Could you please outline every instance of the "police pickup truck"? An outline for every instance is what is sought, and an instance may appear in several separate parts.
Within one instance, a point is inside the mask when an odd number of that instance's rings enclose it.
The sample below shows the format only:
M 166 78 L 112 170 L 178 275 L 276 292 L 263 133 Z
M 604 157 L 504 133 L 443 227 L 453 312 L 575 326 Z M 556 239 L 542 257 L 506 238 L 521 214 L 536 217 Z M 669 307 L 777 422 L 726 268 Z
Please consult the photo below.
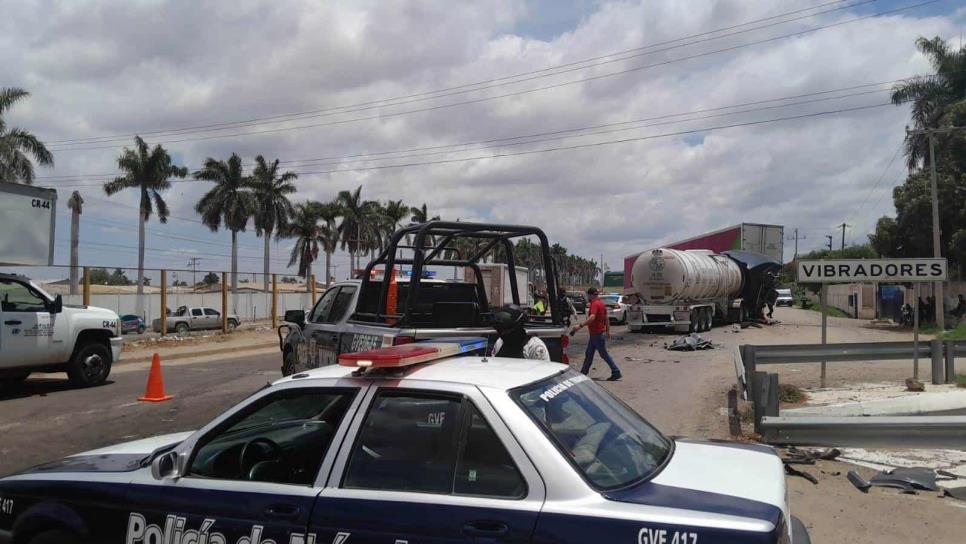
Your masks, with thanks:
M 112 364 L 120 359 L 123 342 L 119 317 L 111 310 L 89 306 L 64 306 L 61 295 L 53 296 L 25 276 L 0 272 L 0 388 L 21 382 L 33 372 L 65 372 L 76 386 L 92 386 L 102 384 L 109 375 Z
M 808 534 L 789 509 L 782 461 L 769 446 L 668 438 L 593 380 L 559 363 L 475 356 L 433 358 L 463 350 L 464 339 L 458 348 L 446 342 L 416 343 L 339 356 L 339 364 L 295 374 L 257 392 L 195 432 L 160 436 L 78 454 L 0 479 L 0 544 L 326 544 L 447 543 L 808 544 Z
M 549 299 L 557 302 L 557 281 L 546 235 L 537 227 L 434 221 L 400 229 L 392 236 L 386 249 L 366 267 L 364 279 L 341 282 L 329 287 L 308 311 L 292 310 L 285 313 L 285 324 L 279 328 L 279 344 L 282 355 L 282 374 L 286 376 L 310 368 L 334 364 L 340 354 L 437 338 L 483 336 L 494 342 L 496 335 L 492 321 L 496 308 L 492 308 L 478 263 L 498 250 L 509 257 L 507 267 L 512 300 L 519 304 L 528 286 L 517 285 L 513 259 L 513 241 L 528 237 L 536 240 L 541 250 L 542 270 L 552 272 L 545 275 Z M 553 361 L 563 362 L 568 341 L 561 308 L 554 302 L 547 316 L 527 324 L 527 334 L 543 339 Z M 431 279 L 427 277 L 430 269 L 454 269 L 463 279 Z M 407 275 L 400 274 L 405 266 Z

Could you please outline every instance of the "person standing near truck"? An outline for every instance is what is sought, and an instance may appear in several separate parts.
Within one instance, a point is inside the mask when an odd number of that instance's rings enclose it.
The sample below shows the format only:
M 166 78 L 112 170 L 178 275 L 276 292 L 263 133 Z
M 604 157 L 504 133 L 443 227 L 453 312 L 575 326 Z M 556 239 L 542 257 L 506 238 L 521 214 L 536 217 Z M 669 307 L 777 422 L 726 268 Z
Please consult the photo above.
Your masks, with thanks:
M 599 298 L 599 291 L 592 286 L 587 292 L 589 302 L 587 319 L 582 323 L 577 324 L 574 329 L 574 333 L 584 327 L 588 327 L 589 337 L 585 355 L 585 359 L 581 371 L 585 376 L 589 373 L 595 353 L 598 352 L 610 368 L 612 374 L 606 381 L 616 381 L 621 379 L 622 375 L 620 370 L 607 351 L 606 342 L 610 335 L 609 320 L 606 306 Z

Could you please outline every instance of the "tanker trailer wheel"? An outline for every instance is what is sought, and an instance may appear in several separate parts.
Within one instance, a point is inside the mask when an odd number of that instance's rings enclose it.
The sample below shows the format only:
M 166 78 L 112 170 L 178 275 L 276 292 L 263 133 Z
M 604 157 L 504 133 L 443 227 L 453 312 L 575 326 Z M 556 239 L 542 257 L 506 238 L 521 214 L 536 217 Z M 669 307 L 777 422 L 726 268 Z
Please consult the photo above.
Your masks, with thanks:
M 713 313 L 711 308 L 706 308 L 705 315 L 705 331 L 710 331 L 713 327 Z
M 699 310 L 697 309 L 691 309 L 689 316 L 690 325 L 689 323 L 688 333 L 694 333 L 699 331 L 699 324 L 698 320 Z

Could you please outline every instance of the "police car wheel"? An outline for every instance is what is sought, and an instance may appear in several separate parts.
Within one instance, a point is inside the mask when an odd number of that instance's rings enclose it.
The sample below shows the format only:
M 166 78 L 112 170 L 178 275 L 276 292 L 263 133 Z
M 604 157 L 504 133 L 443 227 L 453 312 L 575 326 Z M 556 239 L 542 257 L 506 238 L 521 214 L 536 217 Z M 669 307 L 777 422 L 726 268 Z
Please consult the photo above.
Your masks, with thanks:
M 103 344 L 99 342 L 91 342 L 79 348 L 71 359 L 67 366 L 67 374 L 74 386 L 87 387 L 103 384 L 110 372 L 112 359 L 111 351 Z
M 298 360 L 294 350 L 290 349 L 284 353 L 283 358 L 283 362 L 281 370 L 283 376 L 288 376 L 294 373 Z
M 59 530 L 54 530 L 52 531 L 46 531 L 36 535 L 27 542 L 30 544 L 80 544 L 81 541 L 71 532 Z

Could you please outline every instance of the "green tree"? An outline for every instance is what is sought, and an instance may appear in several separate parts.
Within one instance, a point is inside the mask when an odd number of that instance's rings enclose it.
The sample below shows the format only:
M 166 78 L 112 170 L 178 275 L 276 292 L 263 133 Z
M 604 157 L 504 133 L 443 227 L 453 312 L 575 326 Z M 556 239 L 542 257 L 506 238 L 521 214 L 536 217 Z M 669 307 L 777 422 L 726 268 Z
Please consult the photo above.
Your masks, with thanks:
M 201 283 L 208 286 L 216 285 L 220 283 L 219 275 L 213 272 L 209 272 L 202 279 Z
M 105 184 L 103 189 L 109 197 L 125 189 L 132 188 L 138 189 L 140 194 L 139 205 L 138 286 L 137 291 L 136 314 L 143 315 L 144 260 L 145 238 L 145 225 L 156 206 L 158 217 L 161 223 L 166 223 L 169 213 L 167 205 L 160 193 L 171 187 L 170 178 L 175 177 L 182 178 L 187 175 L 187 168 L 175 166 L 169 154 L 162 146 L 158 145 L 149 150 L 148 144 L 139 136 L 135 136 L 135 149 L 125 148 L 117 160 L 118 168 L 126 173 Z
M 42 166 L 50 167 L 54 165 L 53 155 L 38 138 L 26 130 L 16 127 L 8 127 L 2 115 L 19 101 L 28 97 L 29 93 L 23 89 L 0 87 L 0 181 L 15 183 L 32 184 L 34 179 L 34 171 L 32 159 Z
M 341 215 L 341 209 L 336 202 L 328 202 L 330 203 L 320 204 L 317 209 L 318 241 L 325 255 L 325 282 L 327 286 L 332 278 L 331 271 L 331 258 L 337 248 L 341 238 L 337 222 L 338 219 Z
M 291 182 L 297 178 L 297 174 L 290 171 L 279 174 L 279 159 L 275 160 L 271 163 L 266 162 L 262 155 L 258 155 L 252 178 L 252 188 L 254 192 L 255 207 L 254 222 L 257 235 L 264 237 L 264 258 L 263 267 L 265 288 L 268 289 L 270 272 L 270 239 L 273 233 L 277 235 L 281 233 L 288 219 L 294 211 L 288 196 L 296 192 L 296 186 Z
M 285 236 L 296 239 L 290 255 L 288 266 L 298 263 L 298 275 L 304 278 L 309 278 L 312 274 L 312 263 L 317 259 L 319 250 L 319 217 L 321 205 L 314 201 L 307 201 L 296 204 L 291 218 L 285 229 Z
M 202 222 L 214 232 L 220 229 L 222 222 L 231 233 L 231 288 L 233 295 L 237 289 L 237 233 L 245 230 L 248 221 L 255 210 L 255 200 L 252 192 L 248 190 L 252 181 L 244 175 L 241 158 L 234 152 L 227 161 L 220 161 L 210 157 L 206 159 L 202 169 L 194 173 L 195 179 L 214 182 L 215 186 L 200 199 L 195 208 L 202 217 Z
M 339 191 L 336 201 L 341 210 L 342 220 L 338 228 L 341 234 L 341 246 L 343 250 L 349 249 L 350 257 L 350 267 L 354 270 L 359 268 L 359 256 L 371 250 L 379 244 L 382 220 L 381 215 L 381 206 L 376 202 L 363 200 L 361 194 L 362 185 L 353 191 Z

